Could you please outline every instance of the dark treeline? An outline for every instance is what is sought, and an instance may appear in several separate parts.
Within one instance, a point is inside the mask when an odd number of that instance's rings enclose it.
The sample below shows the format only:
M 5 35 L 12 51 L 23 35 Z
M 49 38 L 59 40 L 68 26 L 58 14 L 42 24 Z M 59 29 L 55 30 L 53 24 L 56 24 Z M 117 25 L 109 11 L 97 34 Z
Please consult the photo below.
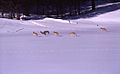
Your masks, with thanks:
M 80 15 L 85 7 L 87 8 L 87 5 L 92 6 L 92 8 L 91 6 L 92 10 L 95 10 L 96 0 L 0 0 L 0 11 L 2 14 L 3 15 L 5 13 L 9 13 L 11 16 L 11 18 L 14 18 L 15 13 L 18 14 L 19 17 L 19 14 L 23 13 L 25 15 L 33 14 L 42 15 L 51 16 L 55 17 L 54 16 L 58 17 L 71 16 L 75 16 Z M 118 0 L 110 0 L 114 2 L 116 1 L 120 1 Z

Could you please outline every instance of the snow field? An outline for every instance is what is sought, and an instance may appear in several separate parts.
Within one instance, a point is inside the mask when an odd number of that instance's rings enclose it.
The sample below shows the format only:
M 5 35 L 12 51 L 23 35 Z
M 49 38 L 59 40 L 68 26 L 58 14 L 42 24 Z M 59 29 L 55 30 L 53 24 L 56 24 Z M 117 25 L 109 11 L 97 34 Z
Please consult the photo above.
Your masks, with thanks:
M 67 20 L 56 19 L 46 18 L 42 20 L 37 20 L 21 21 L 4 19 L 0 18 L 0 70 L 0 74 L 120 74 L 120 70 L 119 72 L 120 66 L 120 30 L 119 13 L 120 15 L 119 10 L 108 13 L 104 14 L 103 14 L 99 16 L 87 19 L 83 19 L 73 20 L 70 21 L 71 23 Z M 42 35 L 42 37 L 33 36 L 32 33 L 34 32 L 38 32 L 41 31 L 50 31 L 50 35 Z M 68 32 L 69 34 L 70 32 L 75 32 L 78 36 L 76 37 L 72 37 L 68 36 Z M 61 36 L 56 36 L 52 35 L 53 31 L 59 32 Z M 108 29 L 106 33 L 106 31 L 101 31 L 100 27 Z M 118 15 L 119 16 L 114 16 L 114 15 Z

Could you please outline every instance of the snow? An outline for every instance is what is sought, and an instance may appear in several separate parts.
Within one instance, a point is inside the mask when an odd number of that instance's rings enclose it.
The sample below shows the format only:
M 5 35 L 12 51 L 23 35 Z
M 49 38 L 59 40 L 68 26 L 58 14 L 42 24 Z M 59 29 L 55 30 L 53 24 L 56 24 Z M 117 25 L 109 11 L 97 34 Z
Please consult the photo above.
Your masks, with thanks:
M 50 20 L 53 21 L 64 23 L 69 23 L 69 21 L 60 19 L 56 19 L 50 18 L 45 18 L 43 21 L 45 20 L 46 21 Z
M 54 19 L 50 18 L 46 18 L 42 20 L 34 20 L 24 21 L 12 20 L 0 18 L 0 74 L 118 74 L 120 73 L 119 68 L 120 70 L 120 45 L 119 47 L 120 41 L 120 25 L 119 18 L 120 20 L 119 14 L 120 16 L 120 10 L 116 10 L 116 11 L 111 12 L 97 16 L 92 18 L 86 19 L 70 20 L 70 24 L 68 20 Z M 33 37 L 32 32 L 44 31 L 46 30 L 50 31 L 50 35 L 40 37 L 34 36 Z M 76 32 L 78 36 L 76 37 L 71 37 L 67 34 L 70 32 Z M 61 36 L 53 36 L 52 33 L 54 31 L 60 32 Z M 109 32 L 104 32 L 100 30 L 100 27 L 104 27 L 109 30 L 107 31 Z
M 116 10 L 116 11 L 111 12 L 100 15 L 97 17 L 95 17 L 88 20 L 91 20 L 101 22 L 101 21 L 104 22 L 118 22 L 119 24 L 120 20 L 119 22 L 120 16 L 120 10 Z
M 96 8 L 99 8 L 109 6 L 117 4 L 120 4 L 120 2 L 117 2 L 113 3 L 108 3 L 100 5 L 97 5 Z

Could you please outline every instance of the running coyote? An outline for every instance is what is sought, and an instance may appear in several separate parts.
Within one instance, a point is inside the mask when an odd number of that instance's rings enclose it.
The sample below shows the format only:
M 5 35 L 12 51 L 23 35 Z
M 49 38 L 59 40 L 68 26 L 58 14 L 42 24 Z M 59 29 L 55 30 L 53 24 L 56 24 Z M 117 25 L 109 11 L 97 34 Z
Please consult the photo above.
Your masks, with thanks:
M 60 36 L 60 33 L 55 31 L 53 33 L 54 36 Z
M 106 28 L 102 27 L 100 27 L 100 30 L 103 31 L 107 32 L 108 30 Z
M 50 32 L 48 31 L 42 31 L 44 32 L 40 31 L 41 34 L 46 35 L 50 34 Z
M 75 32 L 71 32 L 70 31 L 69 36 L 74 37 L 78 36 L 77 35 Z
M 107 28 L 103 27 L 100 26 L 100 25 L 96 25 L 100 28 L 101 31 L 107 32 L 108 31 Z
M 36 32 L 32 32 L 33 37 L 34 36 L 38 36 L 38 33 Z

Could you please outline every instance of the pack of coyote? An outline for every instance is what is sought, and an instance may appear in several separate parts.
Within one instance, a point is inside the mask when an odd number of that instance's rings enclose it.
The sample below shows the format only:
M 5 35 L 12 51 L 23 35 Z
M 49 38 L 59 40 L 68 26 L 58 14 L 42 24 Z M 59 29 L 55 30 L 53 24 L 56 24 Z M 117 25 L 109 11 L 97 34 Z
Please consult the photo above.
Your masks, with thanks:
M 63 34 L 57 31 L 49 32 L 51 31 L 45 30 L 47 31 L 43 31 L 35 32 L 36 31 L 32 32 L 32 35 L 41 37 L 42 36 L 52 35 L 55 36 L 61 36 Z M 68 32 L 67 35 L 71 37 L 77 37 L 79 35 L 75 32 L 71 31 L 72 32 Z M 108 29 L 104 27 L 101 27 L 100 25 L 96 25 L 98 26 L 100 31 L 104 32 L 108 32 Z
M 32 34 L 34 36 L 40 36 L 38 37 L 43 36 L 51 35 L 56 36 L 61 36 L 63 34 L 57 31 L 49 32 L 51 31 L 43 31 L 37 32 L 33 31 Z M 70 32 L 69 31 L 68 36 L 73 37 L 77 37 L 77 33 L 75 32 Z

